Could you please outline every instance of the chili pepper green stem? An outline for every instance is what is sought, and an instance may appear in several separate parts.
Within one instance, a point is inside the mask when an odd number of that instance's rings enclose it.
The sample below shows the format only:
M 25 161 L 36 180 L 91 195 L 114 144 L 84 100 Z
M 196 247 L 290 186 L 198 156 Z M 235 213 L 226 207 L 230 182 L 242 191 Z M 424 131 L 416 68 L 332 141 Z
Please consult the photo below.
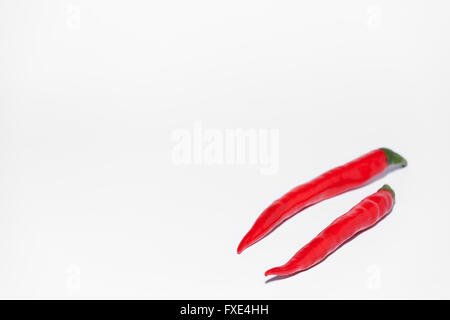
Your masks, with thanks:
M 389 165 L 396 165 L 398 164 L 402 166 L 402 167 L 406 167 L 407 165 L 407 160 L 397 153 L 387 148 L 381 148 L 385 154 L 386 156 L 387 161 Z
M 395 200 L 395 194 L 394 190 L 388 185 L 386 184 L 382 186 L 378 191 L 382 190 L 387 191 L 389 191 L 392 195 L 392 196 Z

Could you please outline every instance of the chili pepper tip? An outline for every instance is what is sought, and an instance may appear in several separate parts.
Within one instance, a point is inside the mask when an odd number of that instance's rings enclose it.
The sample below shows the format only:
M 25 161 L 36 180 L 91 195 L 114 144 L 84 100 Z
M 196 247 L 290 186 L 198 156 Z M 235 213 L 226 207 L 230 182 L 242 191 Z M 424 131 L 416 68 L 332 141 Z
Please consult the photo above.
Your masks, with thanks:
M 279 271 L 280 268 L 279 267 L 275 267 L 275 268 L 270 269 L 266 271 L 264 275 L 266 276 L 275 275 L 279 275 L 278 271 Z
M 395 194 L 394 190 L 388 185 L 386 184 L 382 186 L 379 190 L 380 192 L 380 190 L 389 191 L 392 195 L 392 196 L 395 200 Z
M 237 249 L 237 253 L 239 254 L 247 248 L 251 246 L 251 245 L 255 243 L 254 238 L 252 238 L 252 235 L 249 231 L 244 237 L 239 244 Z
M 396 165 L 398 164 L 402 166 L 402 167 L 406 167 L 407 165 L 408 164 L 406 159 L 397 153 L 387 148 L 381 148 L 381 149 L 384 153 L 386 157 L 387 163 L 390 165 Z
M 244 241 L 240 241 L 242 242 L 238 245 L 237 252 L 237 254 L 239 254 L 247 248 L 248 246 L 246 242 L 244 244 Z

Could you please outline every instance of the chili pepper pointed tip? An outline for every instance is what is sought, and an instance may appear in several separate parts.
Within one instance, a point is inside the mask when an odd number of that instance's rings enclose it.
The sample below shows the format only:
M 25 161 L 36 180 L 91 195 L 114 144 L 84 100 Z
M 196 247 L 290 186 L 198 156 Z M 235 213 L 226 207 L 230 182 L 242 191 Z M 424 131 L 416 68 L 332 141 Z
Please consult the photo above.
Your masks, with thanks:
M 237 250 L 237 254 L 240 254 L 241 253 L 248 247 L 246 243 L 245 244 L 243 239 L 238 246 Z
M 237 249 L 237 253 L 239 254 L 246 249 L 254 244 L 256 242 L 255 240 L 254 229 L 252 226 L 252 228 L 244 237 L 239 244 Z
M 270 269 L 265 272 L 265 276 L 275 275 L 276 276 L 280 276 L 288 274 L 290 274 L 285 272 L 282 267 L 275 267 Z
M 407 160 L 403 157 L 390 149 L 386 148 L 381 148 L 381 149 L 384 153 L 386 157 L 386 159 L 389 165 L 401 165 L 402 167 L 406 167 L 408 164 Z
M 266 276 L 275 275 L 276 275 L 276 272 L 275 272 L 277 268 L 273 268 L 268 270 L 267 270 L 264 275 Z

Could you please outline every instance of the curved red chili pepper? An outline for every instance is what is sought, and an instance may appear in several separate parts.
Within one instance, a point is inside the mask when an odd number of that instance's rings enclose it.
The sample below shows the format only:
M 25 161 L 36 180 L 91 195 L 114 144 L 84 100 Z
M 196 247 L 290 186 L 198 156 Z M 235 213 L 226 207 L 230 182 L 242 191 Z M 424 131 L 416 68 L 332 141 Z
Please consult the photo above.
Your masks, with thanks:
M 344 165 L 340 166 L 328 171 L 314 179 L 293 189 L 279 199 L 275 201 L 266 209 L 259 216 L 250 230 L 241 241 L 236 252 L 240 253 L 244 250 L 264 237 L 286 220 L 305 208 L 309 206 L 347 191 L 361 186 L 376 176 L 382 174 L 391 165 L 397 164 L 403 166 L 407 165 L 406 160 L 398 154 L 386 148 L 382 148 L 373 151 Z
M 272 275 L 288 275 L 305 270 L 315 265 L 324 259 L 331 253 L 357 233 L 374 225 L 388 213 L 389 213 L 393 206 L 395 197 L 394 191 L 388 185 L 384 185 L 380 190 L 364 199 L 349 211 L 335 220 L 310 242 L 297 252 L 287 263 L 282 266 L 271 269 L 265 272 L 265 276 Z

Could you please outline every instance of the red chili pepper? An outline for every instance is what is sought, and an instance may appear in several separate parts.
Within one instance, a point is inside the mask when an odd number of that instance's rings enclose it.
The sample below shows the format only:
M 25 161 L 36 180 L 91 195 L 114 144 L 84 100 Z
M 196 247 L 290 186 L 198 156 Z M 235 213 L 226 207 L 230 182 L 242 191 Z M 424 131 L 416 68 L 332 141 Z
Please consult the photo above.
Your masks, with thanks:
M 364 199 L 349 211 L 335 220 L 310 242 L 297 252 L 287 263 L 282 266 L 271 269 L 265 272 L 265 276 L 272 275 L 288 275 L 305 270 L 315 265 L 321 261 L 360 231 L 364 230 L 372 226 L 382 219 L 386 214 L 390 212 L 393 206 L 395 197 L 394 191 L 386 184 L 380 190 Z
M 373 178 L 385 172 L 389 165 L 397 165 L 406 166 L 407 162 L 402 156 L 386 148 L 382 148 L 373 151 L 344 165 L 335 168 L 306 183 L 296 187 L 279 199 L 275 201 L 266 209 L 259 216 L 250 230 L 241 241 L 236 252 L 240 253 L 244 250 L 264 237 L 286 220 L 305 208 L 316 203 L 335 196 L 352 189 L 362 186 Z

